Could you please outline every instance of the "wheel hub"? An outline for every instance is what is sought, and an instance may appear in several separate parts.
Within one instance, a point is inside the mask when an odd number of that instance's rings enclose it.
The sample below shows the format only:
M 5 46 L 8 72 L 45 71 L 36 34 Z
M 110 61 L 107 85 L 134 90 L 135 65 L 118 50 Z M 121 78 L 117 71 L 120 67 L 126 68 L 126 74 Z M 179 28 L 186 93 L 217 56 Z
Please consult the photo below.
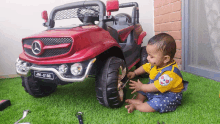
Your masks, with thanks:
M 119 101 L 121 101 L 122 103 L 124 95 L 123 88 L 124 88 L 123 85 L 122 79 L 125 78 L 126 74 L 126 68 L 122 69 L 124 68 L 121 66 L 120 66 L 118 74 L 118 89 L 119 99 L 118 97 Z

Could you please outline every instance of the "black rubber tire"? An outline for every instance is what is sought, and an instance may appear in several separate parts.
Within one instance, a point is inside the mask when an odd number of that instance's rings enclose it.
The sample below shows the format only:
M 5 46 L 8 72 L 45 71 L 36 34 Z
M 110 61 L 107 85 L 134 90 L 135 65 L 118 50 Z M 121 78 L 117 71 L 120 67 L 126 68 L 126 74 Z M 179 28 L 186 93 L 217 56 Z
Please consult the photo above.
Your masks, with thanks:
M 136 68 L 138 68 L 143 65 L 143 64 L 148 63 L 147 57 L 148 55 L 146 51 L 146 46 L 145 46 L 141 47 L 140 55 L 141 53 L 140 57 L 140 61 L 136 64 Z M 141 78 L 148 78 L 149 76 L 149 74 L 148 73 L 140 75 Z
M 118 74 L 120 66 L 125 67 L 127 72 L 126 64 L 125 64 L 124 60 L 116 57 L 109 57 L 105 62 L 101 62 L 100 65 L 101 67 L 96 76 L 96 88 L 95 86 L 96 91 L 96 95 L 97 99 L 101 105 L 111 108 L 118 108 L 122 106 L 124 104 L 126 95 L 126 87 L 123 88 L 123 101 L 120 101 L 119 99 L 119 95 L 117 87 L 118 85 Z M 104 64 L 101 64 L 102 63 Z
M 26 92 L 35 97 L 41 97 L 50 95 L 50 94 L 56 90 L 57 86 L 57 84 L 50 82 L 44 82 L 39 80 L 35 80 L 32 76 L 25 77 L 21 76 L 22 80 L 22 85 L 24 88 Z

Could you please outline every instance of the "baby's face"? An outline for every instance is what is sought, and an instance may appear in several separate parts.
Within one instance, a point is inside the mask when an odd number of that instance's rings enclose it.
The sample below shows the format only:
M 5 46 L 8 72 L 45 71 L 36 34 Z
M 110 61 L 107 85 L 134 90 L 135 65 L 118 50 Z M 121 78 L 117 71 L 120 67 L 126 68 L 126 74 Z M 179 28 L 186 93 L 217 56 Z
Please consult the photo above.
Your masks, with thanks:
M 152 66 L 156 66 L 159 67 L 159 68 L 164 66 L 164 56 L 162 51 L 157 48 L 159 47 L 155 44 L 151 45 L 147 45 L 146 50 L 148 54 L 148 55 L 147 59 L 149 63 L 151 63 Z

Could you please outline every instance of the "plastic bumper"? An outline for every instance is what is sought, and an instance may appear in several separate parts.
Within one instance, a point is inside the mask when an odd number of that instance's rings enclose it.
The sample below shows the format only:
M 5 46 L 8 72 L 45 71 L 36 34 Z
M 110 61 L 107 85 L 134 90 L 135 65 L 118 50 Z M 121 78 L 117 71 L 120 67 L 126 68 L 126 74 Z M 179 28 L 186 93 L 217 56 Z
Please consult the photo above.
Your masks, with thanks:
M 82 75 L 78 76 L 71 76 L 67 77 L 59 73 L 58 69 L 59 65 L 46 65 L 48 66 L 35 65 L 21 60 L 17 59 L 16 66 L 16 70 L 17 74 L 23 76 L 27 76 L 29 75 L 31 70 L 35 71 L 44 72 L 53 72 L 61 81 L 68 82 L 80 82 L 84 80 L 88 75 L 93 65 L 96 60 L 96 58 L 94 58 L 88 61 L 83 63 L 85 69 L 84 70 Z M 22 61 L 22 63 L 19 63 L 19 61 Z M 25 63 L 27 64 L 24 64 Z

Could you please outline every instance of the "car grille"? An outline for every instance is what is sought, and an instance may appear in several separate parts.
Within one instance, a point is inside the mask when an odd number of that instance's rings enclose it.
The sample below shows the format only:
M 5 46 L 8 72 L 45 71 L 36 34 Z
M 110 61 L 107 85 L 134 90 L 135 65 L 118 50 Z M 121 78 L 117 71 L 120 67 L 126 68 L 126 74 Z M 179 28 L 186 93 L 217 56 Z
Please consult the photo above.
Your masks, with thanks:
M 64 48 L 48 49 L 44 50 L 43 54 L 39 55 L 40 56 L 35 55 L 32 51 L 32 49 L 24 48 L 25 53 L 29 54 L 31 56 L 38 58 L 53 57 L 61 55 L 69 52 L 71 48 L 72 44 L 72 41 L 73 42 L 71 38 L 29 38 L 31 39 L 27 39 L 23 40 L 23 45 L 25 44 L 31 46 L 33 42 L 33 41 L 38 40 L 42 41 L 45 46 L 56 45 L 68 43 L 71 43 L 71 44 L 68 48 Z

